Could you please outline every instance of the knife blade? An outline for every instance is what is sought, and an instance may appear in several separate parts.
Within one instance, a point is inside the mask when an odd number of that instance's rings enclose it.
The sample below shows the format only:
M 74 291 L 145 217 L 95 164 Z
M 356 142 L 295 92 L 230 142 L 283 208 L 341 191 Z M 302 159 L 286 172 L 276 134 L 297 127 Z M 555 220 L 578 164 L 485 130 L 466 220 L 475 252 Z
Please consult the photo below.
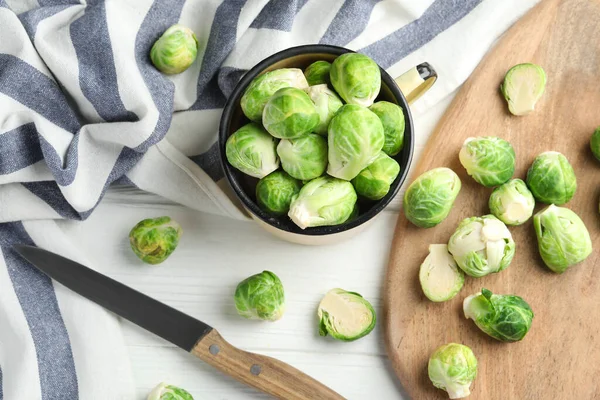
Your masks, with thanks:
M 241 350 L 226 342 L 217 331 L 207 324 L 74 261 L 37 247 L 15 244 L 14 249 L 24 258 L 45 274 L 73 291 L 124 318 L 172 343 L 206 362 L 228 375 L 240 381 L 277 398 L 293 400 L 338 400 L 344 398 L 326 386 L 300 371 L 283 362 L 273 358 Z

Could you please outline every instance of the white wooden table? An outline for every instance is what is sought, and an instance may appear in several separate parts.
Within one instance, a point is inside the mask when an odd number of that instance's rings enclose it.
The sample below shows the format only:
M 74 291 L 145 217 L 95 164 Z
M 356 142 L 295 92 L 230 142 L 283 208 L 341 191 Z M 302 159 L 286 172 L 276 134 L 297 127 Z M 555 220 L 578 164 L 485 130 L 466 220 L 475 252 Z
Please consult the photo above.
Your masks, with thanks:
M 374 399 L 381 400 L 407 398 L 393 372 L 386 356 L 381 322 L 371 334 L 355 342 L 344 343 L 318 336 L 316 308 L 321 297 L 331 288 L 339 287 L 360 293 L 372 303 L 380 316 L 382 306 L 382 289 L 389 250 L 398 213 L 401 196 L 397 197 L 368 230 L 347 242 L 325 247 L 306 247 L 283 242 L 271 236 L 252 222 L 241 222 L 222 217 L 199 213 L 171 203 L 156 196 L 137 192 L 111 191 L 88 220 L 82 223 L 61 222 L 61 226 L 76 244 L 110 276 L 217 328 L 228 341 L 241 348 L 275 357 L 293 365 L 326 384 L 348 399 Z M 218 399 L 259 399 L 267 397 L 228 378 L 167 342 L 123 320 L 123 330 L 128 347 L 136 388 L 136 399 L 144 399 L 153 386 L 163 381 L 186 388 L 197 400 Z M 284 282 L 287 301 L 287 311 L 282 319 L 274 323 L 247 320 L 237 316 L 232 295 L 239 281 L 265 269 L 275 272 Z M 130 250 L 127 233 L 139 220 L 168 214 L 182 225 L 184 233 L 177 251 L 161 266 L 143 265 Z M 435 124 L 451 100 L 451 96 L 424 114 L 414 116 L 417 135 L 415 150 L 415 160 Z

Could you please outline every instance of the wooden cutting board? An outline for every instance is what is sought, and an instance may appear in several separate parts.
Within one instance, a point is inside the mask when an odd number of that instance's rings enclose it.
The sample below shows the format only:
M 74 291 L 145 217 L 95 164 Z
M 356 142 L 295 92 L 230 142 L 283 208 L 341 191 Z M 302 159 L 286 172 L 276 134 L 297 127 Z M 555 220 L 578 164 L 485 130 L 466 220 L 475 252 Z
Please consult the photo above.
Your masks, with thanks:
M 600 216 L 598 210 L 600 190 L 600 162 L 594 159 L 589 149 L 589 138 L 600 122 L 600 0 L 543 0 L 504 35 L 463 86 L 432 135 L 422 156 L 413 168 L 411 180 L 431 168 L 446 166 L 457 172 L 462 181 L 462 189 L 448 218 L 438 226 L 430 229 L 417 228 L 408 222 L 402 212 L 397 224 L 387 275 L 384 299 L 384 320 L 388 353 L 397 374 L 412 399 L 448 399 L 446 393 L 433 387 L 427 376 L 427 359 L 437 347 L 450 341 L 471 346 L 479 362 L 478 375 L 472 387 L 471 399 L 500 400 L 583 400 L 600 398 Z M 467 175 L 457 156 L 464 139 L 471 136 L 498 136 L 511 142 L 518 156 L 515 176 L 524 179 L 534 157 L 544 151 L 560 151 L 571 161 L 577 175 L 578 189 L 573 199 L 566 205 L 581 217 L 590 231 L 595 250 L 588 259 L 561 275 L 550 272 L 544 265 L 539 255 L 532 221 L 510 229 L 517 245 L 515 258 L 505 271 L 478 279 L 468 277 L 462 290 L 453 300 L 443 303 L 432 303 L 422 294 L 418 277 L 419 266 L 427 255 L 429 243 L 446 243 L 460 221 L 467 217 L 489 213 L 487 203 L 491 189 L 484 188 Z M 531 330 L 522 342 L 501 344 L 482 333 L 461 311 L 464 297 L 479 291 L 483 286 L 499 294 L 516 294 L 522 296 L 533 308 L 535 315 Z M 521 118 L 510 115 L 498 87 L 510 66 L 523 62 L 533 62 L 543 66 L 548 76 L 546 91 L 533 114 Z

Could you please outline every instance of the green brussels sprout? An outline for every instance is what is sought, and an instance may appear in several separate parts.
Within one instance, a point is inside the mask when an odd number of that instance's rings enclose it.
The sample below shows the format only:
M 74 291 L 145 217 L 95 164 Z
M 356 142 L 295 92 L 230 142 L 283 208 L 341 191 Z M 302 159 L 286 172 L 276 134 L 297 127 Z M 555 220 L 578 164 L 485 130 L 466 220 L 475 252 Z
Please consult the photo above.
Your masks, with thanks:
M 284 288 L 278 276 L 269 271 L 263 271 L 262 273 L 256 274 L 249 277 L 238 284 L 234 296 L 235 304 L 238 314 L 245 318 L 252 319 L 259 319 L 269 321 L 275 321 L 281 318 L 285 311 L 285 299 Z
M 323 176 L 312 180 L 303 186 L 299 193 L 293 198 L 288 215 L 294 223 L 302 229 L 310 227 L 338 225 L 347 221 L 353 213 L 357 198 L 356 193 L 351 183 L 346 181 L 327 176 Z
M 280 89 L 268 100 L 264 108 L 262 120 L 265 128 L 272 136 L 283 139 L 291 139 L 300 137 L 311 132 L 316 128 L 320 121 L 320 117 L 314 104 L 305 91 L 295 88 L 290 87 Z
M 279 160 L 276 152 L 277 140 L 270 135 L 258 124 L 253 123 L 249 123 L 239 129 L 230 136 L 226 143 L 226 158 L 231 165 L 245 174 L 261 179 L 279 168 Z
M 430 379 L 434 386 L 447 392 L 450 399 L 457 399 L 466 397 L 470 395 L 470 387 L 477 375 L 477 360 L 471 349 L 465 345 L 453 343 L 449 343 L 436 349 L 429 359 L 428 368 L 428 374 Z
M 311 64 L 305 69 L 304 74 L 309 85 L 310 86 L 324 84 L 329 84 L 330 80 L 329 74 L 330 76 L 331 63 L 326 61 L 320 60 Z
M 510 264 L 515 252 L 515 244 L 509 231 L 504 223 L 492 215 L 486 215 L 482 217 L 473 217 L 465 219 L 461 222 L 455 232 L 451 237 L 448 244 L 448 250 L 452 254 L 458 265 L 468 276 L 479 277 L 502 271 Z
M 272 95 L 281 88 L 292 87 L 301 89 L 305 89 L 309 86 L 301 70 L 296 68 L 283 68 L 264 73 L 255 78 L 249 85 L 242 97 L 240 103 L 244 115 L 254 122 L 260 122 L 262 118 L 265 105 Z
M 281 140 L 277 147 L 277 153 L 281 161 L 282 168 L 292 177 L 301 180 L 310 180 L 320 176 L 324 173 L 327 167 L 327 143 L 324 138 L 316 134 L 309 134 L 296 139 Z
M 592 152 L 596 159 L 600 160 L 600 127 L 598 127 L 594 132 L 591 138 L 590 143 L 590 147 Z
M 380 91 L 381 85 L 381 73 L 378 65 L 372 59 L 365 55 L 357 53 L 347 53 L 338 57 L 333 61 L 330 72 L 330 77 L 331 83 L 335 90 L 346 103 L 367 107 L 373 104 Z
M 531 63 L 525 63 L 516 65 L 509 69 L 501 86 L 501 91 L 508 104 L 509 110 L 513 115 L 520 116 L 528 114 L 534 110 L 535 105 L 545 91 L 546 79 L 545 71 L 538 65 Z
M 507 225 L 520 225 L 529 219 L 533 214 L 535 203 L 535 199 L 525 183 L 520 179 L 512 179 L 494 189 L 489 199 L 489 206 L 491 213 Z
M 167 216 L 145 219 L 141 221 L 133 227 L 129 234 L 130 245 L 134 253 L 144 262 L 150 264 L 158 264 L 164 261 L 175 251 L 182 233 L 182 229 L 178 223 Z
M 431 244 L 429 247 L 429 253 L 420 267 L 419 278 L 423 292 L 427 298 L 434 302 L 441 302 L 449 300 L 456 296 L 462 288 L 464 284 L 464 273 L 457 265 L 451 254 L 448 252 L 448 248 L 446 244 Z
M 477 293 L 466 298 L 463 303 L 463 309 L 466 319 L 472 319 L 479 328 L 488 335 L 498 340 L 506 342 L 514 342 L 522 340 L 530 329 L 534 315 L 532 310 L 528 303 L 524 301 L 521 297 L 513 295 L 496 295 L 484 288 L 480 293 Z
M 147 400 L 194 400 L 192 395 L 184 389 L 164 383 L 159 383 L 150 393 Z
M 317 313 L 319 320 L 319 332 L 320 336 L 325 336 L 330 335 L 335 339 L 348 342 L 359 339 L 367 335 L 374 329 L 376 322 L 376 315 L 374 309 L 370 303 L 359 294 L 354 292 L 350 292 L 337 288 L 329 291 L 323 298 L 319 304 Z
M 277 216 L 285 215 L 289 210 L 290 204 L 292 199 L 300 190 L 302 186 L 301 182 L 293 178 L 283 171 L 278 170 L 259 180 L 256 186 L 256 196 L 259 207 L 270 214 Z
M 320 123 L 314 128 L 314 132 L 326 136 L 327 134 L 327 129 L 331 120 L 336 112 L 344 105 L 336 94 L 325 85 L 316 85 L 308 88 L 306 91 L 313 102 L 320 117 Z
M 385 140 L 383 127 L 377 115 L 366 108 L 355 105 L 343 105 L 332 119 L 328 128 L 329 162 L 327 173 L 332 176 L 349 181 L 355 177 L 378 157 Z
M 351 181 L 358 195 L 365 197 L 371 200 L 378 200 L 384 197 L 389 191 L 392 184 L 400 172 L 400 166 L 395 160 L 384 153 L 380 152 L 377 158 L 363 170 Z
M 457 174 L 449 168 L 436 168 L 422 174 L 410 184 L 404 195 L 403 203 L 403 207 L 406 218 L 418 227 L 429 228 L 441 223 L 448 215 L 461 188 L 461 182 Z
M 162 72 L 166 74 L 178 74 L 186 70 L 195 60 L 197 56 L 198 46 L 198 42 L 196 36 L 192 30 L 179 24 L 175 24 L 166 30 L 160 38 L 153 45 L 150 52 L 150 58 L 155 67 Z
M 583 222 L 576 213 L 566 208 L 551 205 L 536 214 L 533 219 L 538 243 L 538 247 L 541 257 L 548 268 L 557 273 L 563 273 L 570 267 L 586 259 L 592 253 L 592 243 L 588 230 Z
M 574 170 L 565 156 L 558 152 L 552 151 L 542 153 L 535 158 L 527 173 L 526 182 L 536 200 L 546 204 L 550 204 L 561 205 L 567 203 L 575 194 L 577 187 L 577 182 Z
M 404 142 L 405 121 L 402 109 L 396 104 L 385 101 L 379 101 L 370 106 L 369 109 L 377 115 L 380 119 L 384 128 L 385 142 L 382 150 L 387 154 L 391 156 L 397 155 L 402 150 Z
M 515 151 L 510 143 L 498 137 L 479 137 L 466 139 L 459 153 L 459 158 L 461 163 L 471 177 L 477 182 L 487 187 L 491 187 L 503 184 L 511 178 L 515 169 Z

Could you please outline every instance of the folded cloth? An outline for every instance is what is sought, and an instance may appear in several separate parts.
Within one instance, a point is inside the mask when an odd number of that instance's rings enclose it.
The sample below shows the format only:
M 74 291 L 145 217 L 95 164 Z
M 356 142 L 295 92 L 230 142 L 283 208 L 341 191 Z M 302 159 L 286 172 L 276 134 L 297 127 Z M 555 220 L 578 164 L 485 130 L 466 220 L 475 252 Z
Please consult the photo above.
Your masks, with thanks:
M 419 114 L 454 91 L 465 80 L 497 37 L 537 1 L 533 0 L 217 0 L 0 0 L 0 223 L 0 361 L 0 398 L 13 399 L 128 399 L 133 397 L 125 350 L 116 319 L 98 307 L 73 294 L 35 270 L 11 249 L 13 243 L 32 243 L 94 266 L 73 251 L 53 219 L 86 219 L 112 183 L 130 184 L 201 211 L 241 218 L 247 218 L 228 194 L 219 165 L 216 137 L 221 110 L 240 77 L 258 61 L 282 49 L 302 44 L 323 43 L 347 47 L 371 56 L 394 77 L 426 60 L 436 68 L 441 79 L 412 110 Z M 194 30 L 200 43 L 198 59 L 185 73 L 165 77 L 152 66 L 148 56 L 152 44 L 169 26 L 178 22 Z

